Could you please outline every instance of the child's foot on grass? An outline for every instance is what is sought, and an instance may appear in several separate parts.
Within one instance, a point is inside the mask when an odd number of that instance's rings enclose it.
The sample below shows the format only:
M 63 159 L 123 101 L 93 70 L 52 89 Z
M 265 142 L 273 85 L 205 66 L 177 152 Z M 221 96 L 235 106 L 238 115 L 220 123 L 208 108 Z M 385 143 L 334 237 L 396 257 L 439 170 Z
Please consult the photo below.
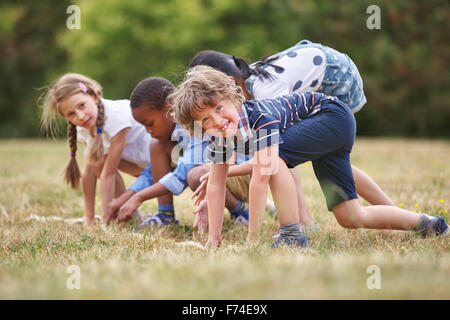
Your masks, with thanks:
M 302 224 L 301 223 L 300 228 L 301 232 L 305 234 L 306 235 L 310 235 L 319 232 L 321 229 L 318 223 L 314 221 L 313 224 L 306 226 Z M 271 238 L 275 239 L 279 237 L 279 234 L 275 235 Z
M 422 213 L 421 216 L 420 221 L 416 229 L 416 230 L 422 237 L 433 236 L 448 236 L 450 233 L 450 226 L 446 223 L 444 218 L 439 216 L 433 216 L 427 215 Z
M 300 228 L 302 232 L 306 234 L 310 234 L 318 232 L 321 230 L 319 224 L 315 221 L 312 222 L 314 223 L 307 225 L 305 225 L 301 224 Z
M 144 220 L 144 221 L 133 230 L 138 231 L 146 227 L 153 225 L 159 226 L 163 226 L 172 224 L 176 224 L 180 223 L 176 220 L 174 215 L 167 214 L 161 213 L 157 213 L 159 214 L 153 215 L 148 214 L 143 216 Z
M 272 248 L 276 248 L 281 245 L 296 246 L 305 248 L 310 246 L 309 239 L 301 230 L 299 223 L 291 223 L 293 224 L 281 225 L 279 228 L 279 234 L 275 241 L 272 244 Z
M 249 224 L 249 213 L 248 204 L 246 203 L 241 203 L 241 205 L 239 211 L 231 213 L 230 211 L 230 215 L 231 219 L 236 223 L 247 225 Z
M 280 234 L 272 244 L 271 248 L 277 248 L 281 245 L 293 246 L 305 248 L 310 247 L 309 239 L 308 237 L 304 235 L 294 236 L 280 236 Z

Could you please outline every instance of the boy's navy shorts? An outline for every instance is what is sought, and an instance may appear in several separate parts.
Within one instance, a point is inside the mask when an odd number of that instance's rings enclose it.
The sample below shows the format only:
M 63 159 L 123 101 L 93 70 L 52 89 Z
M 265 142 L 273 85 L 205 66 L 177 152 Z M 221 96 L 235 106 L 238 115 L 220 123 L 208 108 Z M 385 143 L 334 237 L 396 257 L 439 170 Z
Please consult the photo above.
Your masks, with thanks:
M 286 163 L 289 168 L 293 168 L 302 163 L 312 161 L 314 171 L 326 199 L 328 210 L 332 210 L 334 206 L 344 201 L 357 198 L 350 160 L 350 153 L 355 139 L 356 127 L 355 119 L 349 108 L 343 103 L 337 100 L 322 103 L 322 110 L 314 115 L 295 124 L 281 134 L 282 142 L 279 146 L 279 155 Z

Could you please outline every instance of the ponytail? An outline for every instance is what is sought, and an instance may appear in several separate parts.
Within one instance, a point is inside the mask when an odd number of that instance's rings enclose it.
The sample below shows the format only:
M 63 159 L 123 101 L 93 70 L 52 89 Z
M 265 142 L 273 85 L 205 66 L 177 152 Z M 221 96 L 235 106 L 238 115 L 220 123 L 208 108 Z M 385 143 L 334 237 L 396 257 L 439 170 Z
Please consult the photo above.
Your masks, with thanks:
M 267 79 L 272 81 L 275 77 L 264 69 L 263 66 L 267 65 L 272 67 L 278 72 L 283 72 L 284 68 L 280 66 L 270 63 L 278 59 L 278 55 L 273 57 L 263 57 L 259 62 L 258 60 L 255 64 L 255 69 L 253 69 L 255 75 L 256 75 L 262 80 Z
M 91 142 L 89 146 L 88 153 L 88 161 L 92 163 L 97 163 L 103 160 L 104 152 L 103 141 L 102 137 L 103 127 L 105 119 L 104 110 L 104 106 L 100 98 L 97 105 L 98 109 L 97 122 L 96 121 L 97 130 L 96 135 Z
M 277 70 L 285 70 L 281 67 L 270 63 L 279 58 L 277 56 L 270 58 L 264 58 L 255 63 L 255 68 L 250 67 L 248 63 L 245 59 L 212 50 L 206 50 L 200 52 L 194 57 L 189 66 L 191 68 L 198 65 L 206 65 L 223 72 L 228 75 L 233 77 L 236 80 L 243 79 L 245 80 L 253 74 L 262 80 L 267 79 L 271 80 L 275 77 L 262 67 L 266 65 L 271 66 Z
M 71 157 L 67 166 L 65 170 L 65 175 L 64 179 L 66 183 L 70 185 L 74 189 L 78 189 L 80 181 L 80 176 L 81 178 L 79 167 L 76 160 L 77 142 L 77 131 L 76 126 L 69 122 L 68 129 L 68 141 L 71 153 Z

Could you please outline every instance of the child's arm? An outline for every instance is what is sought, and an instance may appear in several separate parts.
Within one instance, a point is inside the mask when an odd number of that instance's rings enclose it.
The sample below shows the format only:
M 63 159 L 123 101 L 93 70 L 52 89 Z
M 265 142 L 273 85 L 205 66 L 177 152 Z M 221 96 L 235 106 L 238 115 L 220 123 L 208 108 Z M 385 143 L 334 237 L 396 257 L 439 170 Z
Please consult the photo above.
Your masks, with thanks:
M 121 130 L 111 139 L 111 143 L 109 151 L 106 157 L 105 161 L 100 177 L 100 192 L 101 204 L 102 218 L 107 225 L 111 221 L 112 217 L 111 213 L 109 211 L 109 204 L 114 197 L 115 187 L 115 175 L 119 165 L 125 145 L 127 135 L 131 128 L 127 127 L 127 128 Z
M 118 216 L 118 212 L 121 207 L 137 192 L 133 191 L 135 190 L 129 189 L 117 198 L 111 201 L 109 205 L 109 210 L 112 217 L 112 220 L 116 218 Z
M 86 156 L 85 158 L 84 165 L 82 175 L 82 188 L 85 210 L 85 220 L 84 224 L 87 226 L 94 225 L 95 223 L 95 202 L 96 186 L 97 178 L 94 166 L 88 163 Z
M 238 165 L 234 165 L 230 167 L 228 172 L 227 177 L 230 177 L 247 175 L 252 173 L 253 165 L 248 161 L 246 162 Z
M 212 248 L 216 248 L 220 246 L 221 242 L 221 232 L 223 221 L 225 202 L 226 180 L 228 168 L 229 165 L 225 163 L 222 164 L 212 163 L 210 171 L 210 175 L 207 188 L 207 198 L 209 230 L 209 234 L 208 241 Z
M 278 154 L 278 145 L 274 144 L 256 152 L 252 162 L 254 162 L 249 189 L 249 231 L 248 238 L 251 240 L 257 239 L 259 234 L 265 212 L 265 208 L 267 197 L 267 193 L 269 181 L 272 175 L 277 173 L 278 169 L 278 163 L 279 159 Z
M 190 170 L 196 166 L 193 152 L 196 148 L 202 150 L 202 141 L 197 141 L 191 140 L 189 146 L 185 151 L 182 157 L 179 158 L 177 166 L 174 171 L 168 173 L 159 179 L 159 181 L 133 195 L 128 202 L 121 207 L 118 216 L 118 223 L 129 220 L 134 212 L 144 201 L 169 194 L 177 195 L 181 194 L 188 184 L 187 181 L 187 175 Z
M 162 196 L 168 194 L 172 193 L 164 187 L 161 183 L 158 182 L 134 194 L 126 203 L 122 205 L 119 211 L 117 219 L 117 223 L 125 222 L 130 219 L 133 213 L 144 201 Z

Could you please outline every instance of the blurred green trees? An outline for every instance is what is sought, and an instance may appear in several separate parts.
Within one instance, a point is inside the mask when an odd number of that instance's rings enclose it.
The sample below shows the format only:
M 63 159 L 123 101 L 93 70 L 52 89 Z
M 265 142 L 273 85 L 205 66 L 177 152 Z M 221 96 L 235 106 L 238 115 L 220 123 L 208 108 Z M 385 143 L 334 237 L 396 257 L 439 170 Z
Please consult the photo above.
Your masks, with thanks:
M 76 3 L 81 9 L 81 30 L 68 30 L 66 25 L 68 1 L 32 1 L 4 1 L 0 6 L 0 66 L 1 70 L 0 137 L 37 136 L 39 124 L 36 100 L 39 92 L 34 89 L 46 85 L 65 72 L 83 73 L 99 81 L 107 98 L 128 98 L 131 91 L 140 80 L 151 75 L 165 77 L 177 84 L 192 57 L 200 50 L 213 49 L 248 58 L 252 62 L 266 54 L 278 52 L 304 39 L 325 44 L 349 55 L 358 67 L 363 78 L 368 104 L 356 114 L 359 135 L 401 135 L 431 137 L 450 137 L 450 77 L 448 67 L 450 56 L 448 31 L 450 26 L 448 1 L 435 0 L 429 1 L 387 0 L 383 1 L 281 0 L 155 0 L 151 1 L 137 0 L 80 1 Z M 369 30 L 366 26 L 367 6 L 377 4 L 381 10 L 381 30 Z

